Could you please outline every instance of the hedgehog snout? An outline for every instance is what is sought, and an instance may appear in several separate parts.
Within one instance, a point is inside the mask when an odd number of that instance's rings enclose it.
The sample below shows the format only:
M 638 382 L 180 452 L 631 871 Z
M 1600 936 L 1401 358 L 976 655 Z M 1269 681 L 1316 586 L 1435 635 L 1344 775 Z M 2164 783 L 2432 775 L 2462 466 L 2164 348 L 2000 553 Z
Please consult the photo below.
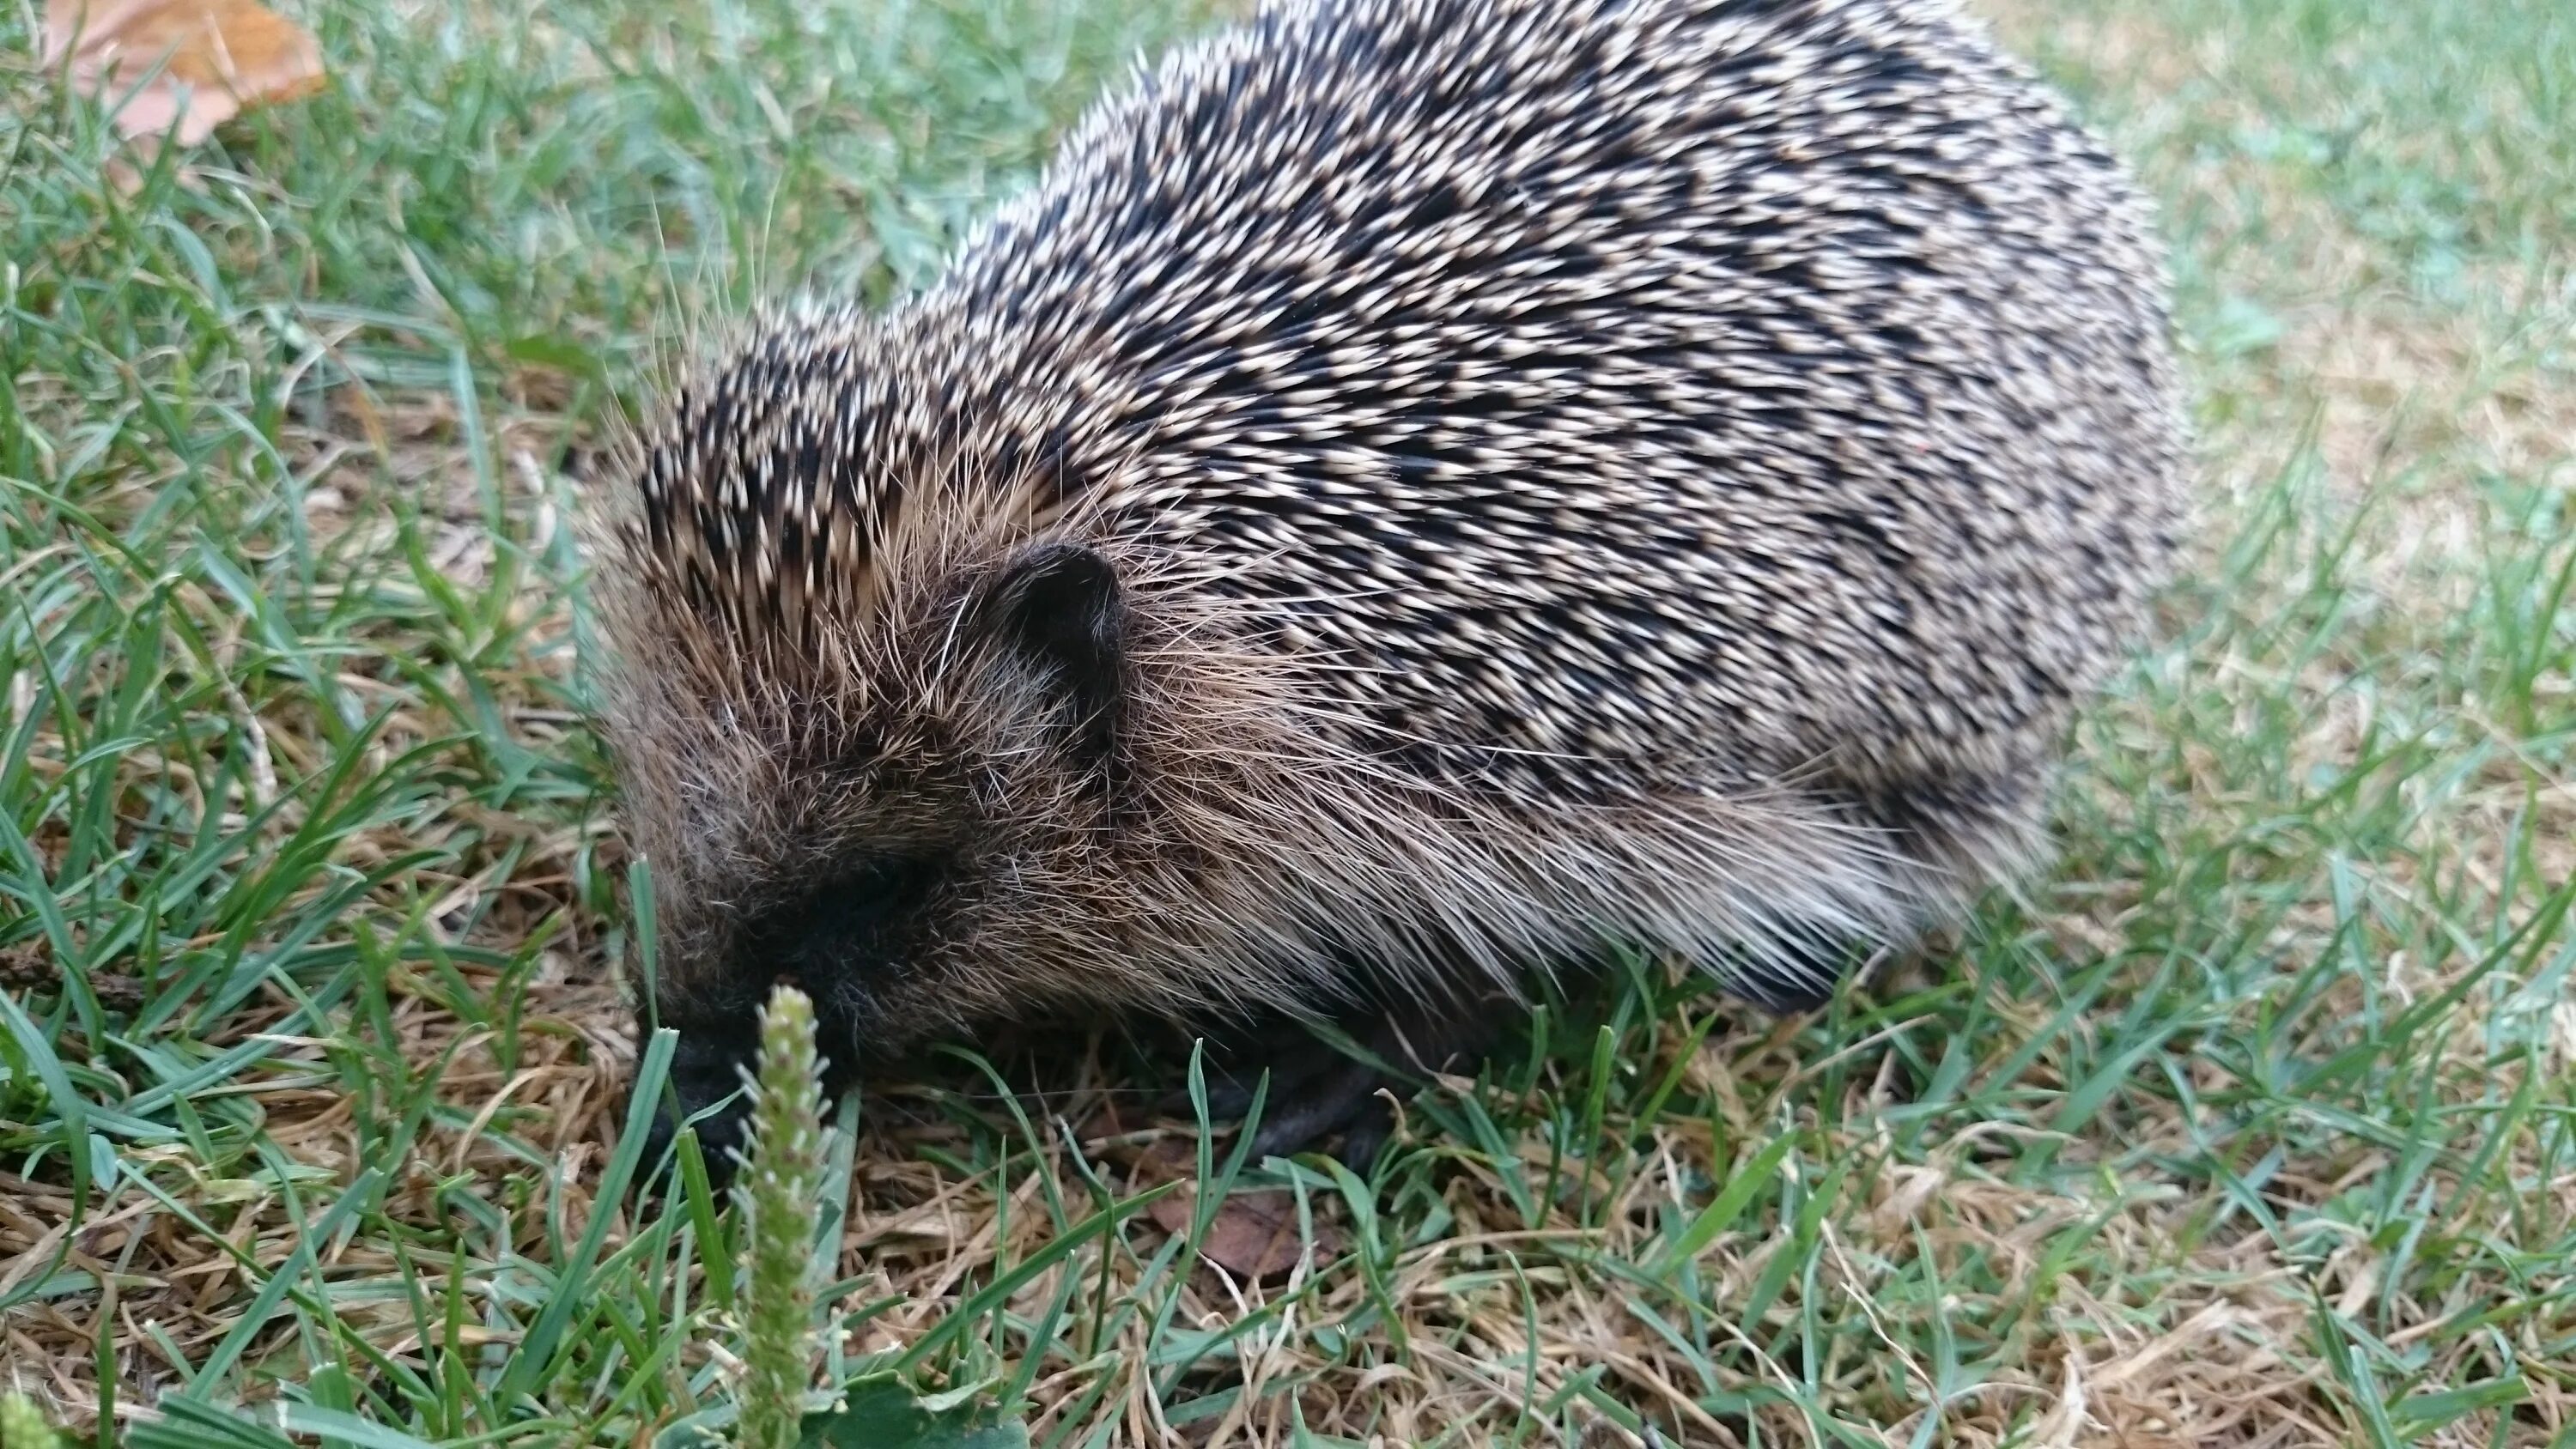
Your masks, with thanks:
M 712 1181 L 720 1185 L 730 1179 L 737 1153 L 744 1147 L 751 1097 L 744 1075 L 754 1062 L 757 1043 L 749 1016 L 738 1027 L 707 1022 L 681 1023 L 663 1100 L 652 1116 L 642 1161 L 643 1171 L 650 1175 L 667 1161 L 680 1127 L 685 1124 L 693 1130 Z

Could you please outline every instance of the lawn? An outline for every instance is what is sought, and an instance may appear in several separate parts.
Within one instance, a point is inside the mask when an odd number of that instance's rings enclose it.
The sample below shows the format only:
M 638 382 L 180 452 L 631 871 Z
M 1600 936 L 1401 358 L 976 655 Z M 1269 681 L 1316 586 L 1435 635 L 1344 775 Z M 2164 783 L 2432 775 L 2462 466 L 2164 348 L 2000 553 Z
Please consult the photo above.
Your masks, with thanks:
M 1989 0 L 1988 11 L 2136 160 L 2166 204 L 2202 437 L 2197 543 L 2159 644 L 2085 722 L 2057 807 L 2063 861 L 1928 955 L 1813 1017 L 1777 1023 L 1642 967 L 1613 1001 L 1564 1003 L 1483 1079 L 1424 1097 L 1375 1182 L 1247 1166 L 1135 1111 L 1143 1086 L 1109 1067 L 1039 1082 L 979 1067 L 841 1108 L 827 1371 L 893 1363 L 923 1390 L 973 1390 L 1049 1445 L 1569 1444 L 1820 1445 L 2576 1445 L 2576 49 L 2566 0 Z M 181 1406 L 245 1406 L 339 1446 L 640 1444 L 731 1393 L 730 1226 L 710 1212 L 628 1206 L 639 1144 L 619 1123 L 637 1050 L 618 984 L 636 956 L 612 796 L 582 719 L 582 591 L 573 519 L 614 428 L 714 319 L 799 284 L 882 296 L 933 274 L 964 222 L 1032 173 L 1054 133 L 1133 56 L 1212 23 L 1199 0 L 286 2 L 320 37 L 333 85 L 131 172 L 101 118 L 34 66 L 35 0 L 0 6 L 0 1062 L 0 1375 L 102 1445 L 155 1419 L 163 1446 L 288 1443 Z M 1127 1206 L 1177 1165 L 1261 1190 L 1309 1248 L 1266 1281 L 1201 1262 L 1192 1215 Z

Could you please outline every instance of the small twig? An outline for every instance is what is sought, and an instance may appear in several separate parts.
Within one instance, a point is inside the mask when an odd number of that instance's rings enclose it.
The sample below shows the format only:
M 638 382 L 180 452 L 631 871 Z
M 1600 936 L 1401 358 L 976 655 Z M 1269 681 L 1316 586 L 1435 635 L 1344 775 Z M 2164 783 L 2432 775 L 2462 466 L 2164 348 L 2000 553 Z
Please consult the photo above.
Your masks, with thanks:
M 25 992 L 58 990 L 64 983 L 64 975 L 44 942 L 34 941 L 0 948 L 0 988 Z M 127 974 L 84 972 L 84 978 L 100 1006 L 127 1013 L 141 1009 L 145 998 L 144 983 L 138 978 Z

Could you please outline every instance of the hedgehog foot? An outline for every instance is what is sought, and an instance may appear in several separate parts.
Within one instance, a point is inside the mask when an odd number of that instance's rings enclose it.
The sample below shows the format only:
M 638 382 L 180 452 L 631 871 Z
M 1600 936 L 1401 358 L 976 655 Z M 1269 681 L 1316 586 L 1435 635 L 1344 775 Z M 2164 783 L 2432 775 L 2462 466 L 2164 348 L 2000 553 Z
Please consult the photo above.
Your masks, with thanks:
M 1266 1101 L 1265 1116 L 1285 1097 L 1303 1089 L 1315 1079 L 1349 1063 L 1349 1059 L 1323 1045 L 1302 1021 L 1283 1018 L 1210 1039 L 1204 1070 L 1204 1089 L 1210 1123 L 1237 1121 L 1248 1115 L 1258 1093 Z M 1182 1085 L 1158 1100 L 1155 1111 L 1163 1116 L 1191 1117 L 1195 1111 L 1188 1088 Z
M 1444 1001 L 1428 998 L 1403 1007 L 1354 1010 L 1336 1024 L 1376 1062 L 1349 1056 L 1298 1021 L 1284 1020 L 1229 1045 L 1205 1083 L 1210 1120 L 1241 1119 L 1250 1112 L 1256 1088 L 1267 1075 L 1264 1110 L 1254 1132 L 1251 1159 L 1292 1155 L 1341 1136 L 1337 1158 L 1354 1172 L 1367 1173 L 1393 1132 L 1396 1101 L 1410 1096 L 1432 1072 L 1475 1069 L 1500 1025 L 1513 1017 L 1492 1002 Z M 1192 1110 L 1186 1089 L 1165 1100 L 1165 1111 L 1185 1115 Z

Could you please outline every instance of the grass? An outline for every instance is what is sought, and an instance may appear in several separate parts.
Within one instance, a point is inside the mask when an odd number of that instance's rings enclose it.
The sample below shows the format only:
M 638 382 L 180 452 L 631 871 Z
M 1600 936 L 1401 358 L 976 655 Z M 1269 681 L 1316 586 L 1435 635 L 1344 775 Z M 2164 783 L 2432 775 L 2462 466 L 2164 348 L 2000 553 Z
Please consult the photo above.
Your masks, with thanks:
M 1994 0 L 1988 10 L 2138 161 L 2168 205 L 2204 436 L 2200 546 L 2160 647 L 2089 720 L 2060 799 L 2061 869 L 1983 911 L 1954 947 L 1812 1018 L 1776 1024 L 1645 972 L 1612 1002 L 1550 1011 L 1521 1059 L 1415 1104 L 1409 1142 L 1368 1185 L 1308 1165 L 1267 1174 L 1184 1130 L 1129 1129 L 1103 1112 L 1134 1084 L 1095 1074 L 1052 1095 L 995 1092 L 976 1069 L 841 1113 L 825 1245 L 834 1375 L 886 1366 L 1017 1406 L 1040 1444 L 1620 1444 L 2077 1444 L 2576 1445 L 2576 14 L 2557 1 Z M 881 296 L 931 273 L 962 221 L 1018 181 L 1123 59 L 1207 22 L 1188 0 L 305 3 L 337 84 L 119 185 L 104 124 L 28 61 L 35 6 L 0 8 L 0 682 L 0 972 L 0 1370 L 94 1443 L 272 1444 L 218 1411 L 241 1402 L 325 1445 L 639 1445 L 727 1397 L 731 1227 L 699 1193 L 653 1215 L 618 1207 L 641 1163 L 618 1114 L 638 1052 L 618 996 L 630 917 L 601 764 L 580 728 L 578 565 L 567 523 L 603 433 L 702 318 L 796 280 Z M 1137 1199 L 1176 1164 L 1283 1200 L 1310 1249 L 1283 1281 L 1243 1282 L 1197 1260 L 1218 1198 Z

